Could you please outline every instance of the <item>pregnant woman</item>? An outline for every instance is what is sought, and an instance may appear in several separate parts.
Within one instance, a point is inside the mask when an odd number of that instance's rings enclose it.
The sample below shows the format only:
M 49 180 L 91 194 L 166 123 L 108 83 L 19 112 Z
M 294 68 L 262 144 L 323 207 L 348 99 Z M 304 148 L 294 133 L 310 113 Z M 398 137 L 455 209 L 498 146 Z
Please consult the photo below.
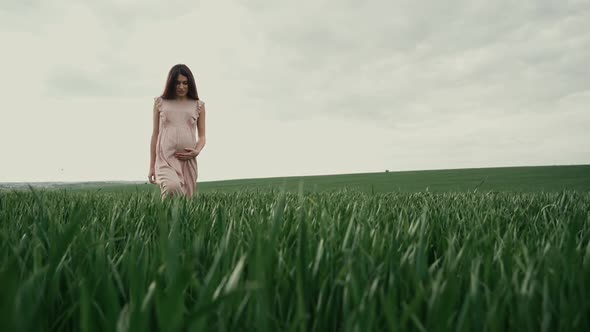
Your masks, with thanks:
M 162 199 L 173 196 L 183 196 L 189 198 L 194 194 L 196 187 L 197 173 L 197 157 L 205 145 L 205 104 L 199 99 L 193 74 L 185 64 L 177 64 L 170 69 L 163 95 L 154 98 L 153 115 L 153 129 L 150 148 L 150 165 L 148 177 L 151 184 L 159 184 Z M 198 130 L 198 140 L 196 134 Z

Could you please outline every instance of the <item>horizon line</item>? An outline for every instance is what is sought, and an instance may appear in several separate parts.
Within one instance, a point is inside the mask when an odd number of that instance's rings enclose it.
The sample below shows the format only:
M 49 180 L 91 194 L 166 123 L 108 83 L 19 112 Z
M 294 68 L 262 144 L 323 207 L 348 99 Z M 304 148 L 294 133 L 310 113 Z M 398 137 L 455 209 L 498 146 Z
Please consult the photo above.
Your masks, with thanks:
M 314 174 L 302 175 L 288 175 L 282 176 L 260 177 L 236 178 L 202 181 L 198 183 L 205 183 L 231 181 L 251 180 L 270 179 L 298 178 L 305 177 L 319 177 L 330 176 L 353 175 L 373 174 L 382 173 L 393 173 L 416 172 L 441 171 L 473 170 L 488 169 L 522 168 L 547 167 L 562 167 L 585 166 L 590 166 L 590 164 L 552 164 L 548 165 L 530 165 L 508 166 L 469 167 L 465 168 L 443 168 L 421 169 L 393 170 L 386 169 L 382 171 L 361 172 L 347 173 Z M 0 185 L 5 184 L 64 184 L 87 183 L 145 183 L 149 181 L 145 180 L 81 180 L 75 181 L 20 181 L 0 182 Z

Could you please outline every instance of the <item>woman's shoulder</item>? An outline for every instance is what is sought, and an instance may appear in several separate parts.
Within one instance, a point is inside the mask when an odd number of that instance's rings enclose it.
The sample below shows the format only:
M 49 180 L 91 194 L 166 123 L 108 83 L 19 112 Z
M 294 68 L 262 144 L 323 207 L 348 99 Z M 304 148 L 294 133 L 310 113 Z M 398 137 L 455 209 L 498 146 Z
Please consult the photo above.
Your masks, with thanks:
M 154 107 L 159 110 L 163 103 L 164 99 L 163 100 L 162 96 L 155 96 L 153 97 L 154 101 Z
M 205 105 L 204 101 L 200 99 L 197 99 L 196 102 L 197 108 L 197 112 L 199 113 L 204 109 L 204 105 Z

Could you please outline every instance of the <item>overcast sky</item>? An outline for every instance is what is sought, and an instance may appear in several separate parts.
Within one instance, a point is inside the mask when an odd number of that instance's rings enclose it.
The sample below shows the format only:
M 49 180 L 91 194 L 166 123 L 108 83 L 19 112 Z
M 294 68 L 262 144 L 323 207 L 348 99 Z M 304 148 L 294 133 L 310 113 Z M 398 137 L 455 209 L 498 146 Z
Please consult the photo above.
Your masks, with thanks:
M 207 106 L 207 145 L 198 159 L 200 181 L 240 178 L 405 170 L 529 165 L 590 164 L 590 1 L 472 0 L 443 1 L 345 0 L 186 0 L 90 0 L 76 1 L 4 0 L 0 2 L 1 72 L 0 182 L 31 181 L 147 180 L 153 97 L 161 94 L 169 68 L 178 62 L 187 64 L 195 75 L 200 96 Z

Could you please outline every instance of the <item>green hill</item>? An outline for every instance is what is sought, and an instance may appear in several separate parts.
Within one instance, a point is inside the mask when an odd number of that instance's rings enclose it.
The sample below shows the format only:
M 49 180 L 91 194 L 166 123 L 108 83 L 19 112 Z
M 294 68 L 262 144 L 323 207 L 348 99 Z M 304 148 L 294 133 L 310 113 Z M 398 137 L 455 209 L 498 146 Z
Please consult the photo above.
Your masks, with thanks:
M 296 191 L 301 183 L 305 191 L 319 191 L 347 189 L 359 190 L 366 192 L 418 192 L 422 191 L 441 192 L 482 191 L 511 191 L 520 192 L 574 190 L 579 191 L 590 191 L 590 165 L 574 165 L 572 166 L 544 166 L 435 170 L 388 172 L 352 174 L 305 176 L 226 180 L 222 181 L 198 182 L 198 188 L 199 192 L 251 190 L 274 188 L 278 189 L 283 188 L 289 191 Z M 158 186 L 147 184 L 118 184 L 105 185 L 88 183 L 83 185 L 70 186 L 69 189 L 99 189 L 103 191 L 118 191 L 139 190 L 158 191 Z

